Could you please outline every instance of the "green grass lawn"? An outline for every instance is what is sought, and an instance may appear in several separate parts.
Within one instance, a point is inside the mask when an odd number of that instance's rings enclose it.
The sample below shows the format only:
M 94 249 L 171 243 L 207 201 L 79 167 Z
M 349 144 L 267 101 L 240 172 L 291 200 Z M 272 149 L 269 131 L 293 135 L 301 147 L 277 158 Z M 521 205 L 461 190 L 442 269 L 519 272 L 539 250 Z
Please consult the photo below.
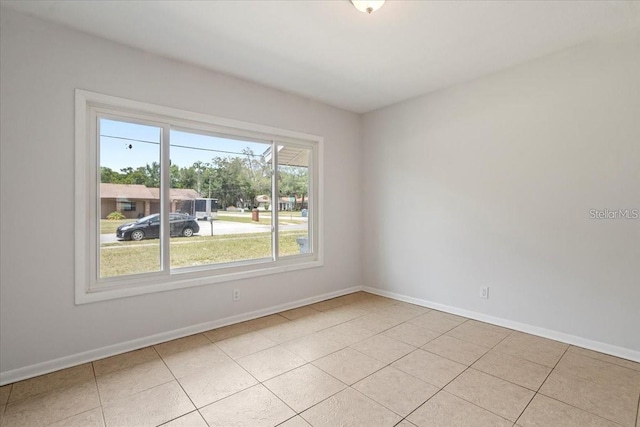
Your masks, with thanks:
M 257 223 L 252 220 L 251 212 L 239 213 L 218 212 L 218 221 L 225 221 L 247 223 Z M 301 212 L 295 212 L 281 211 L 279 214 L 279 221 L 294 224 L 298 224 L 306 222 L 306 219 L 301 219 Z M 271 212 L 261 211 L 259 213 L 259 224 L 271 224 Z
M 118 220 L 111 220 L 102 219 L 100 222 L 100 234 L 115 234 L 118 227 L 123 224 L 136 221 L 134 219 Z
M 196 236 L 189 238 L 171 238 L 170 246 L 171 252 L 171 268 L 177 268 L 222 263 L 271 257 L 271 233 L 254 233 L 250 234 L 215 236 Z M 102 244 L 100 254 L 100 276 L 104 278 L 122 275 L 158 271 L 160 264 L 160 244 L 158 239 L 136 242 L 132 241 Z M 293 232 L 281 232 L 279 245 L 280 251 L 280 256 L 294 255 L 300 252 L 295 238 L 307 235 L 306 231 L 297 231 Z
M 218 212 L 218 216 L 216 221 L 223 221 L 243 223 L 252 223 L 257 224 L 255 223 L 270 225 L 271 223 L 271 215 L 266 215 L 260 212 L 259 217 L 259 222 L 252 221 L 251 213 L 247 214 L 230 215 Z

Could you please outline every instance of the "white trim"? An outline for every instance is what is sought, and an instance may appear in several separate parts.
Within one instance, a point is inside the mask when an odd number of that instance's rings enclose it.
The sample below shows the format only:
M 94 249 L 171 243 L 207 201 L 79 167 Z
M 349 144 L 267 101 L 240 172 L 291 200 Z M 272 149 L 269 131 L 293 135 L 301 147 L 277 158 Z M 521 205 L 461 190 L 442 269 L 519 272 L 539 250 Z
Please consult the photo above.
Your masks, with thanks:
M 310 187 L 313 192 L 313 198 L 309 200 L 309 208 L 313 207 L 311 214 L 315 213 L 315 217 L 312 219 L 313 225 L 313 229 L 309 228 L 309 230 L 317 230 L 310 234 L 309 238 L 316 239 L 312 243 L 318 261 L 322 266 L 324 263 L 324 215 L 325 209 L 324 186 L 324 138 L 321 138 L 318 144 L 314 147 L 313 160 L 313 168 L 318 169 L 312 173 L 318 178 L 316 184 Z M 315 160 L 317 156 L 317 161 Z
M 168 120 L 175 119 L 181 119 L 188 122 L 194 122 L 193 126 L 197 128 L 197 124 L 207 124 L 215 127 L 226 128 L 226 130 L 233 129 L 234 133 L 256 138 L 256 134 L 261 134 L 260 139 L 271 141 L 274 135 L 283 138 L 283 142 L 315 141 L 323 138 L 316 135 L 272 127 L 264 125 L 230 119 L 184 110 L 107 95 L 80 89 L 76 89 L 76 102 L 80 98 L 86 106 L 87 101 L 94 105 L 102 104 L 108 109 L 127 103 L 122 107 L 124 111 L 129 110 L 133 113 L 142 111 Z M 76 107 L 84 108 L 85 107 L 76 105 Z M 222 129 L 221 133 L 226 133 Z
M 271 229 L 272 231 L 271 236 L 272 240 L 271 244 L 272 250 L 272 257 L 274 261 L 279 261 L 279 233 L 276 231 L 279 230 L 279 202 L 280 198 L 279 193 L 279 180 L 278 159 L 279 155 L 278 144 L 276 141 L 271 141 L 271 202 Z
M 328 293 L 254 311 L 228 317 L 154 335 L 99 348 L 20 368 L 0 373 L 0 386 L 45 374 L 127 352 L 191 335 L 208 331 L 217 328 L 273 314 L 348 294 L 362 290 L 361 286 L 352 287 Z
M 166 212 L 170 212 L 169 208 L 170 200 L 170 173 L 162 173 L 162 171 L 170 170 L 170 126 L 163 124 L 161 129 L 160 162 L 160 211 L 161 215 L 160 234 L 161 260 L 161 270 L 168 273 L 171 269 L 170 262 L 170 215 L 165 215 Z M 100 200 L 99 195 L 96 199 Z M 100 164 L 97 169 L 100 170 Z
M 476 320 L 546 338 L 577 346 L 629 360 L 640 362 L 640 351 L 630 349 L 596 341 L 581 337 L 524 323 L 514 321 L 460 308 L 424 300 L 366 286 L 361 290 L 374 294 L 413 304 L 442 311 Z
M 87 140 L 90 131 L 87 127 L 87 99 L 84 92 L 76 90 L 75 97 L 75 181 L 75 204 L 74 215 L 75 231 L 74 235 L 75 257 L 74 269 L 75 283 L 75 298 L 76 302 L 88 291 L 89 277 L 89 272 L 87 256 L 87 249 L 90 243 L 86 233 L 91 222 L 90 215 L 91 210 L 88 188 L 91 180 L 87 170 L 87 160 L 89 156 L 88 144 L 79 144 L 78 141 Z
M 199 286 L 303 269 L 320 267 L 324 266 L 323 229 L 323 137 L 251 123 L 228 119 L 76 89 L 75 98 L 76 103 L 75 144 L 76 165 L 75 176 L 75 304 L 82 304 L 195 286 Z M 306 147 L 312 151 L 312 163 L 310 167 L 310 194 L 314 199 L 309 202 L 312 220 L 309 224 L 308 233 L 313 246 L 313 253 L 309 254 L 278 259 L 276 251 L 270 261 L 255 260 L 223 264 L 212 264 L 202 268 L 179 270 L 171 270 L 169 264 L 168 239 L 162 237 L 168 235 L 169 222 L 163 221 L 161 235 L 162 271 L 99 280 L 97 258 L 99 197 L 96 193 L 99 171 L 95 146 L 86 142 L 98 138 L 95 129 L 97 113 L 101 115 L 115 115 L 151 123 L 163 129 L 161 164 L 166 171 L 168 163 L 168 122 L 182 129 L 196 129 L 207 132 L 272 142 L 272 146 L 279 144 Z M 165 173 L 160 187 L 163 195 L 162 213 L 168 210 L 169 177 Z M 277 240 L 274 244 L 277 250 Z
M 108 346 L 8 371 L 0 372 L 0 386 L 45 374 L 153 345 L 237 323 L 281 312 L 359 291 L 363 291 L 397 300 L 462 316 L 534 335 L 559 341 L 629 360 L 640 362 L 640 352 L 633 350 L 587 339 L 580 337 L 480 313 L 399 294 L 370 287 L 356 286 L 271 307 L 208 322 Z
M 265 267 L 266 263 L 252 263 L 250 271 L 242 271 L 213 275 L 213 269 L 189 272 L 178 272 L 168 277 L 173 280 L 163 283 L 152 283 L 160 280 L 159 276 L 150 274 L 136 279 L 138 286 L 127 286 L 116 288 L 109 288 L 84 292 L 80 296 L 76 295 L 76 304 L 88 303 L 146 294 L 156 292 L 169 291 L 182 288 L 208 285 L 212 284 L 293 271 L 305 269 L 321 267 L 322 263 L 317 261 L 300 262 L 302 257 L 291 258 L 299 261 L 295 263 L 274 266 L 272 261 L 267 262 L 272 267 Z M 189 276 L 182 280 L 176 278 L 183 274 Z

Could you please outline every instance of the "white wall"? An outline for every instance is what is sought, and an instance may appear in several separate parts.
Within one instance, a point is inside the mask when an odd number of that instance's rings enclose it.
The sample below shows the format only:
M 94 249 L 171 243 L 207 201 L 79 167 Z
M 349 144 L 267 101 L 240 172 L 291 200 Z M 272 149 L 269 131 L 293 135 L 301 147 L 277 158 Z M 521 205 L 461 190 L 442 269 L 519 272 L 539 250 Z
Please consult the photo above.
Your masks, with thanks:
M 3 9 L 0 26 L 1 154 L 0 371 L 5 373 L 72 355 L 232 316 L 360 285 L 359 253 L 360 231 L 358 220 L 360 205 L 360 116 L 296 96 L 145 53 L 37 20 Z M 78 306 L 74 306 L 74 190 L 74 92 L 76 88 L 228 118 L 319 135 L 325 137 L 325 200 L 330 206 L 325 215 L 325 266 L 321 268 Z M 231 303 L 231 288 L 241 289 L 242 301 Z
M 640 221 L 597 221 L 589 219 L 589 208 L 640 208 L 640 38 L 590 44 L 363 116 L 364 136 L 360 133 L 361 117 L 289 94 L 134 50 L 2 9 L 0 29 L 0 373 L 24 371 L 65 357 L 363 284 L 384 291 L 552 330 L 640 352 Z M 325 136 L 325 189 L 326 211 L 324 268 L 77 306 L 73 302 L 73 216 L 74 88 Z M 477 295 L 481 285 L 491 286 L 490 298 L 482 301 Z M 230 303 L 231 288 L 241 288 L 242 301 Z M 365 226 L 357 220 L 362 212 Z
M 625 36 L 614 40 L 593 42 L 483 78 L 364 115 L 364 182 L 367 218 L 364 229 L 364 284 L 381 290 L 552 331 L 629 350 L 626 354 L 640 358 L 640 220 L 589 220 L 589 209 L 640 208 L 640 35 Z M 490 299 L 479 299 L 479 287 L 490 285 Z

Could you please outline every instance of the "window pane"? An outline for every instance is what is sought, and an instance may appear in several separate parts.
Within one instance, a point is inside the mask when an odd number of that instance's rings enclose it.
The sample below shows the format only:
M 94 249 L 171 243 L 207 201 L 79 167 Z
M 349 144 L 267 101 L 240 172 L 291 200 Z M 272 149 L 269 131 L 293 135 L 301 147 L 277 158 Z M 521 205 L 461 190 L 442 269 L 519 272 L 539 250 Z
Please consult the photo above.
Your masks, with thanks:
M 293 146 L 280 146 L 278 148 L 278 184 L 279 194 L 278 201 L 279 257 L 312 252 L 309 237 L 309 166 L 311 158 L 310 149 Z
M 100 184 L 99 192 L 100 200 L 100 238 L 99 277 L 104 278 L 157 271 L 161 270 L 161 262 L 159 234 L 160 228 L 160 201 L 159 197 L 161 128 L 101 118 L 99 122 Z
M 171 184 L 170 212 L 182 214 L 180 218 L 171 221 L 171 240 L 170 247 L 171 269 L 267 258 L 272 258 L 272 240 L 270 206 L 271 202 L 271 181 L 270 166 L 264 155 L 270 148 L 271 144 L 218 137 L 175 130 L 171 130 L 170 154 L 171 160 L 170 180 Z

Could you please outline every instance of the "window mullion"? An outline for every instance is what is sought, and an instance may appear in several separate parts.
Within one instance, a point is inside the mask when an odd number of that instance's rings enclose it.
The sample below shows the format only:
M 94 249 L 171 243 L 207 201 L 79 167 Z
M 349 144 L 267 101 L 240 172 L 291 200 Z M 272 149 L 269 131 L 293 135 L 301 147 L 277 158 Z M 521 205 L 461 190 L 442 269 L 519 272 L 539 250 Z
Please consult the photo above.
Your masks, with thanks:
M 95 248 L 99 248 L 101 235 L 99 214 L 100 210 L 100 192 L 99 188 L 100 184 L 100 166 L 101 162 L 100 155 L 100 117 L 93 108 L 88 113 L 89 120 L 88 127 L 90 134 L 91 142 L 89 150 L 89 157 L 95 159 L 95 169 L 90 180 L 91 192 L 90 200 L 94 201 L 89 208 L 90 218 L 98 219 L 93 228 L 95 234 L 91 233 L 89 236 L 89 247 Z M 100 276 L 100 251 L 99 249 L 94 253 L 93 262 L 96 268 L 91 267 L 91 272 L 94 280 L 99 280 Z
M 160 235 L 161 245 L 162 271 L 166 274 L 170 274 L 170 220 L 169 216 L 170 204 L 170 126 L 166 124 L 162 126 L 161 150 L 160 181 L 160 199 L 161 225 L 161 231 Z
M 279 250 L 278 227 L 279 199 L 278 172 L 278 145 L 276 141 L 272 141 L 272 191 L 271 207 L 272 237 L 272 249 L 273 253 L 272 256 L 274 261 L 279 260 Z
M 317 254 L 318 250 L 317 243 L 317 221 L 319 217 L 317 206 L 317 182 L 315 178 L 317 173 L 316 168 L 318 156 L 317 151 L 317 147 L 310 150 L 310 156 L 308 168 L 308 190 L 307 199 L 308 209 L 307 207 L 308 223 L 307 229 L 308 243 L 309 247 L 312 253 Z

